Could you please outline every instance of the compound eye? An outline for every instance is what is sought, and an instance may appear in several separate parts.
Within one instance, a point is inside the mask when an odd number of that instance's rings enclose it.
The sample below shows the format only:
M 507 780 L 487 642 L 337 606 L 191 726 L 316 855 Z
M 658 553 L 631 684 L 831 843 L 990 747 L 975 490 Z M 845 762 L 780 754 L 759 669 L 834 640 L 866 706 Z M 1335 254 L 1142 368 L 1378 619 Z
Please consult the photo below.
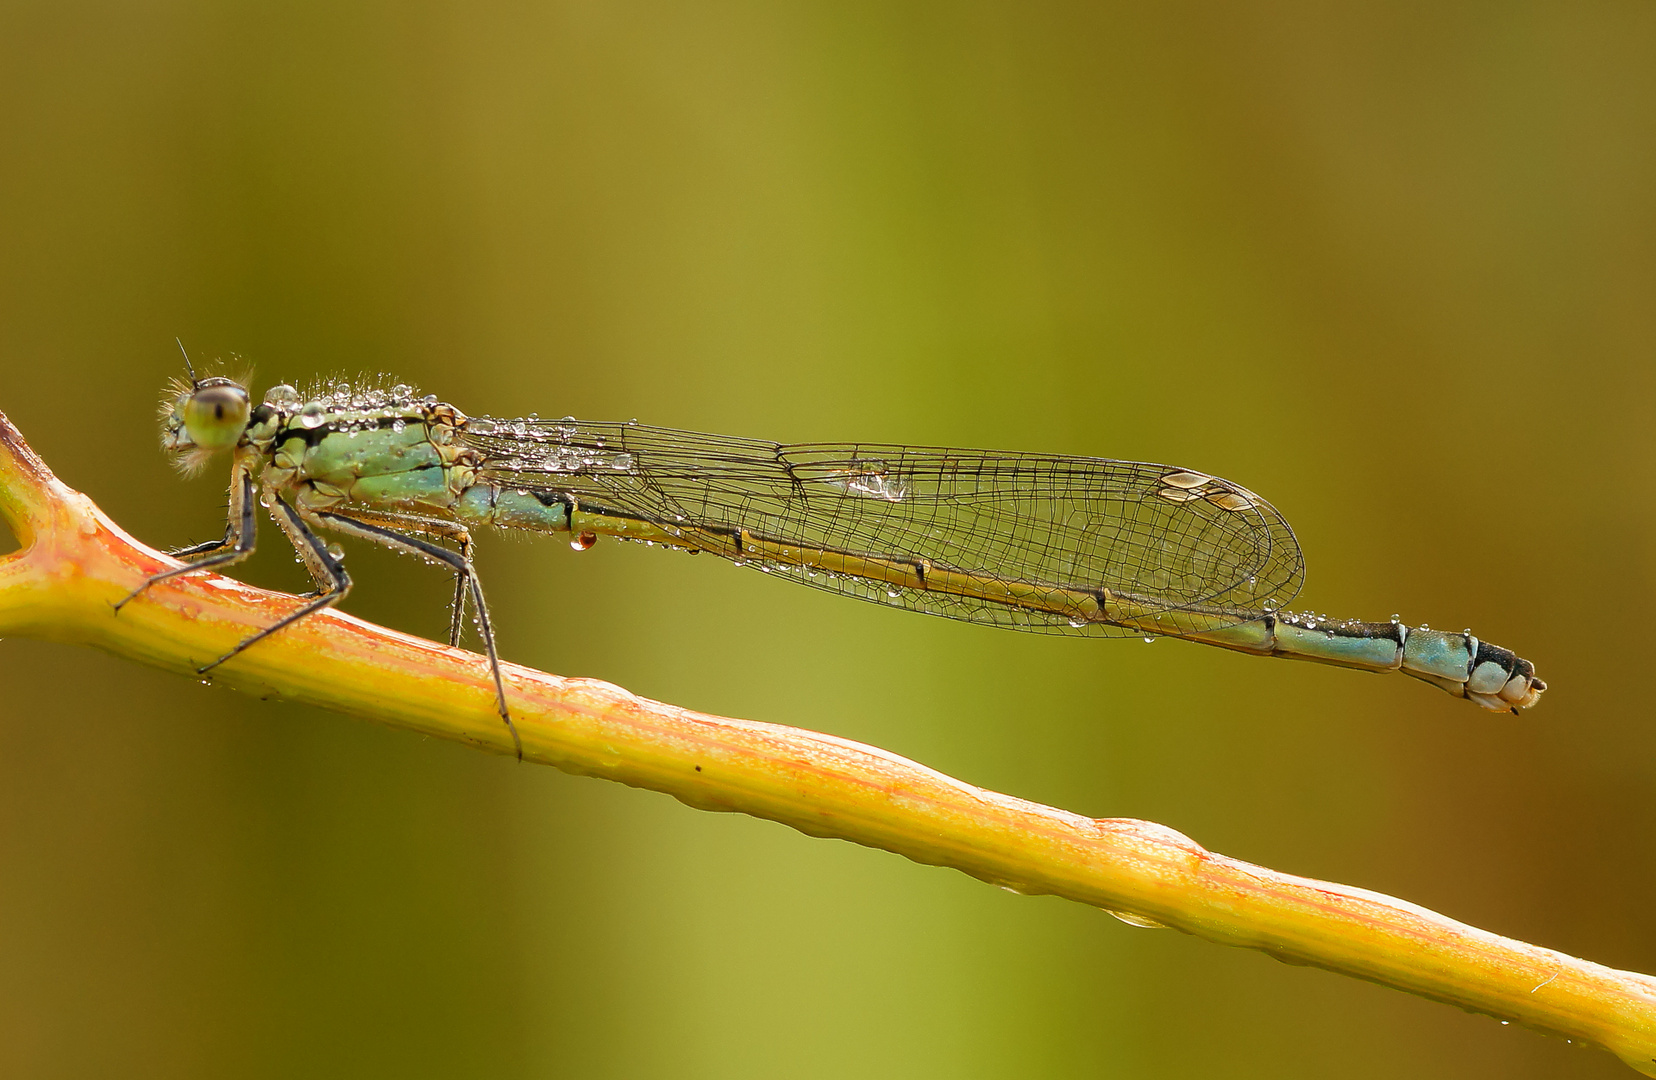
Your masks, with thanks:
M 250 409 L 248 393 L 240 386 L 226 380 L 201 386 L 189 396 L 182 410 L 185 429 L 191 441 L 197 446 L 207 450 L 220 450 L 235 446 L 247 425 Z

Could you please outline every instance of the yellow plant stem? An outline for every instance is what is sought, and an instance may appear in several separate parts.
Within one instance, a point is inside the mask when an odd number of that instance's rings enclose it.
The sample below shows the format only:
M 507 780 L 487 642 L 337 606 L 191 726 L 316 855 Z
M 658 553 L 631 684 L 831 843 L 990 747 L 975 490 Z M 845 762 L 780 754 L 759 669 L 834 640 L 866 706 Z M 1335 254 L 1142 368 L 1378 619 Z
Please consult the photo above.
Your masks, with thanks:
M 1656 978 L 1602 966 L 1480 930 L 1386 895 L 1280 873 L 1213 853 L 1171 829 L 1139 820 L 1090 818 L 975 787 L 876 748 L 795 728 L 708 715 L 640 698 L 602 681 L 564 678 L 506 663 L 506 687 L 526 760 L 667 793 L 694 807 L 748 813 L 818 836 L 845 839 L 958 870 L 1020 892 L 1057 895 L 1109 910 L 1140 924 L 1172 927 L 1217 943 L 1261 949 L 1289 962 L 1318 966 L 1607 1048 L 1637 1070 L 1656 1076 Z M 131 539 L 86 497 L 58 482 L 0 414 L 0 512 L 23 546 L 0 561 L 0 633 L 84 644 L 196 678 L 196 669 L 296 606 L 298 600 L 206 572 L 169 578 L 116 613 L 113 604 L 173 561 Z M 513 741 L 496 712 L 486 659 L 329 611 L 290 627 L 213 671 L 214 681 L 264 697 L 280 696 L 510 755 Z

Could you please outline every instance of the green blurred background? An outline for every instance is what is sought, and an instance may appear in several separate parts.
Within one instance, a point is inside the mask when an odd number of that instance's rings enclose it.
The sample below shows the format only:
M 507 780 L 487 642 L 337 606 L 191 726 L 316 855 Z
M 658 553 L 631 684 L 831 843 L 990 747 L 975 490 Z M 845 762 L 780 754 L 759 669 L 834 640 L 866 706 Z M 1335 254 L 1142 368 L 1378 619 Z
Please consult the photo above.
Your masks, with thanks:
M 508 658 L 703 710 L 818 729 L 874 743 L 982 785 L 1089 814 L 1151 818 L 1228 855 L 1397 894 L 1477 925 L 1620 967 L 1656 971 L 1656 730 L 1647 692 L 1656 516 L 1650 490 L 1656 279 L 1656 12 L 1650 4 L 1155 5 L 1059 3 L 82 3 L 0 3 L 0 405 L 53 467 L 138 536 L 163 547 L 218 533 L 224 475 L 181 482 L 157 448 L 152 408 L 182 338 L 198 357 L 246 357 L 262 385 L 334 372 L 389 371 L 476 412 L 627 419 L 791 441 L 858 438 L 1166 460 L 1238 479 L 1286 512 L 1309 555 L 1307 606 L 1342 615 L 1466 626 L 1533 659 L 1554 689 L 1523 718 L 1489 715 L 1410 680 L 1250 659 L 1188 645 L 1056 640 L 899 615 L 713 563 L 608 543 L 577 557 L 559 542 L 485 537 L 480 558 Z M 1610 1057 L 1356 981 L 1122 923 L 1067 901 L 1018 897 L 949 871 L 279 702 L 264 703 L 83 650 L 14 639 L 0 646 L 0 1071 L 9 1076 L 1556 1077 L 1629 1075 Z M 355 545 L 352 612 L 431 636 L 446 627 L 447 581 L 422 566 Z M 269 528 L 248 580 L 293 589 L 303 578 Z

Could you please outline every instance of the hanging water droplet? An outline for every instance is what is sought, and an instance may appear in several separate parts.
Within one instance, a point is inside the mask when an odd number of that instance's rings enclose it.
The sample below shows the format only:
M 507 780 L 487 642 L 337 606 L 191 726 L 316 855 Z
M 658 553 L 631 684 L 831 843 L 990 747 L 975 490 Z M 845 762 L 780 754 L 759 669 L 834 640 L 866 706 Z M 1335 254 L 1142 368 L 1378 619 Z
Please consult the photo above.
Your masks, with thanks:
M 577 551 L 584 551 L 589 549 L 596 543 L 597 535 L 592 532 L 584 532 L 572 535 L 570 542 L 571 548 Z
M 391 425 L 391 430 L 396 433 L 402 433 L 406 428 L 406 420 L 399 418 L 393 421 Z

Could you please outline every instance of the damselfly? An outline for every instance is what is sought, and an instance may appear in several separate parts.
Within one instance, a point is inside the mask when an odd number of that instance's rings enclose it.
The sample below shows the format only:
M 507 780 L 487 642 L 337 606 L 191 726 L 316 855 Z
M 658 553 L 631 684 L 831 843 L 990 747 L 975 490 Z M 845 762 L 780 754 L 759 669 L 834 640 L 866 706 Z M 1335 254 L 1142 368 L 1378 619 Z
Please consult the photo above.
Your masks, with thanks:
M 1471 635 L 1387 622 L 1358 622 L 1284 610 L 1303 582 L 1303 558 L 1292 530 L 1276 509 L 1246 488 L 1205 473 L 1161 464 L 1078 457 L 869 444 L 783 444 L 624 423 L 473 417 L 405 385 L 329 383 L 304 392 L 279 384 L 253 405 L 245 385 L 225 377 L 197 378 L 191 368 L 188 382 L 175 382 L 162 406 L 163 446 L 192 471 L 218 450 L 232 451 L 229 522 L 224 537 L 172 553 L 189 564 L 155 575 L 122 603 L 172 575 L 239 562 L 254 550 L 255 506 L 263 504 L 294 546 L 318 588 L 306 603 L 201 669 L 203 674 L 268 636 L 340 600 L 351 586 L 339 549 L 317 535 L 324 529 L 412 553 L 449 568 L 457 578 L 448 639 L 458 645 L 469 602 L 493 672 L 499 712 L 516 742 L 483 592 L 474 569 L 472 529 L 481 525 L 563 534 L 579 549 L 607 536 L 727 559 L 825 590 L 954 619 L 1038 632 L 1180 638 L 1262 656 L 1282 656 L 1374 671 L 1401 671 L 1489 709 L 1515 711 L 1534 704 L 1545 687 L 1529 662 Z

